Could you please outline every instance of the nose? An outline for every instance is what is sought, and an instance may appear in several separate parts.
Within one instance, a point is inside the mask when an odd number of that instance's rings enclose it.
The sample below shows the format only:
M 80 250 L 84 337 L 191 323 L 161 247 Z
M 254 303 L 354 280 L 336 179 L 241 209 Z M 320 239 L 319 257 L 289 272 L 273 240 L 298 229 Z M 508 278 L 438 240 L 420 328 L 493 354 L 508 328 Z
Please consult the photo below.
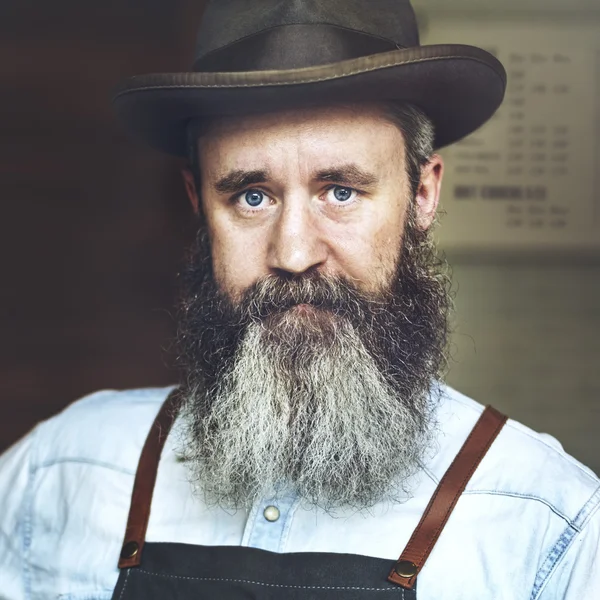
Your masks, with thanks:
M 298 198 L 285 202 L 271 232 L 268 255 L 268 265 L 271 271 L 296 275 L 315 269 L 325 264 L 328 253 L 327 246 L 319 227 L 318 216 L 313 213 L 309 204 Z

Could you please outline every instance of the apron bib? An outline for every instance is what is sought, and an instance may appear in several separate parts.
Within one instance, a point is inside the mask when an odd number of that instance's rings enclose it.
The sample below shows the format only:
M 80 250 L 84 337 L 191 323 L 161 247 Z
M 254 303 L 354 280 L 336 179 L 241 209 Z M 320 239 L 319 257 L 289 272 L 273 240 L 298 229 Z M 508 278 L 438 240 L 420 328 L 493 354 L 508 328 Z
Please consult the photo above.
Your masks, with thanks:
M 119 562 L 120 575 L 111 600 L 323 600 L 327 599 L 362 600 L 417 600 L 416 580 L 461 494 L 481 460 L 508 419 L 491 407 L 487 407 L 440 482 L 408 544 L 397 561 L 359 555 L 336 553 L 277 553 L 241 546 L 200 546 L 176 543 L 144 543 L 150 513 L 152 496 L 162 449 L 178 411 L 179 399 L 176 389 L 164 402 L 147 437 L 137 469 L 126 532 Z

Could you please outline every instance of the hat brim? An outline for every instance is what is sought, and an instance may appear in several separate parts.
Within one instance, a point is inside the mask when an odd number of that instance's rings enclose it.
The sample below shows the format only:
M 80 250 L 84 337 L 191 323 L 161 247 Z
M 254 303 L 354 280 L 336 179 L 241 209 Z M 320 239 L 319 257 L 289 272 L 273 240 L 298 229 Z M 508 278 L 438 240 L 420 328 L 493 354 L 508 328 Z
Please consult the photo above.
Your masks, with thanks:
M 246 114 L 288 108 L 374 100 L 399 100 L 414 104 L 423 110 L 434 123 L 436 134 L 435 147 L 440 148 L 459 140 L 480 127 L 492 116 L 502 102 L 506 87 L 506 73 L 502 65 L 493 55 L 476 47 L 461 45 L 432 45 L 391 51 L 336 63 L 307 68 L 275 71 L 221 72 L 196 72 L 142 75 L 128 79 L 117 89 L 113 102 L 117 115 L 129 132 L 161 151 L 180 156 L 187 155 L 186 128 L 191 119 L 214 115 Z

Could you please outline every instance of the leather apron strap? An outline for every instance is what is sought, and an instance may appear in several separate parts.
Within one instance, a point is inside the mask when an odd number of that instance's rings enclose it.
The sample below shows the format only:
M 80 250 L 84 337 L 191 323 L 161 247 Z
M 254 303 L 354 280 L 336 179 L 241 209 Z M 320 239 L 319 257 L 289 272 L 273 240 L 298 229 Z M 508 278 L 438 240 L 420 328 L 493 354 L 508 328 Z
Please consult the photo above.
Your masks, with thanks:
M 442 478 L 421 519 L 396 564 L 387 579 L 407 589 L 413 589 L 418 574 L 424 565 L 458 500 L 477 467 L 506 422 L 508 418 L 490 406 L 487 406 L 459 452 Z
M 459 498 L 477 467 L 507 420 L 505 416 L 488 405 L 439 484 L 408 544 L 388 577 L 389 581 L 411 590 L 416 582 L 416 577 L 425 563 Z M 177 388 L 168 397 L 157 414 L 142 451 L 135 479 L 125 537 L 118 566 L 123 569 L 140 565 L 150 513 L 153 491 L 162 450 L 179 408 L 179 396 Z
M 134 484 L 125 536 L 118 564 L 119 568 L 139 566 L 144 545 L 155 483 L 161 454 L 166 440 L 177 415 L 180 403 L 179 388 L 175 388 L 169 395 L 161 407 L 147 436 L 139 461 Z

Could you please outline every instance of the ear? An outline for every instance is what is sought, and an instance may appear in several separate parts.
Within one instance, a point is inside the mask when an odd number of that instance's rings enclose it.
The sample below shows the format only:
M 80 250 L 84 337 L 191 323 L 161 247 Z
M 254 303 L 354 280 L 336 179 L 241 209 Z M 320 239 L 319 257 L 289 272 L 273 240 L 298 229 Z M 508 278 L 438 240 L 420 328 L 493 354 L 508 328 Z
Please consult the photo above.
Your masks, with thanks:
M 416 213 L 417 225 L 421 230 L 426 230 L 430 227 L 434 220 L 439 201 L 444 168 L 444 162 L 440 155 L 434 154 L 428 163 L 421 168 L 421 179 L 415 200 L 416 204 Z
M 200 210 L 200 203 L 197 189 L 196 188 L 195 179 L 191 170 L 187 167 L 182 169 L 182 174 L 184 181 L 186 192 L 195 214 L 199 216 Z

